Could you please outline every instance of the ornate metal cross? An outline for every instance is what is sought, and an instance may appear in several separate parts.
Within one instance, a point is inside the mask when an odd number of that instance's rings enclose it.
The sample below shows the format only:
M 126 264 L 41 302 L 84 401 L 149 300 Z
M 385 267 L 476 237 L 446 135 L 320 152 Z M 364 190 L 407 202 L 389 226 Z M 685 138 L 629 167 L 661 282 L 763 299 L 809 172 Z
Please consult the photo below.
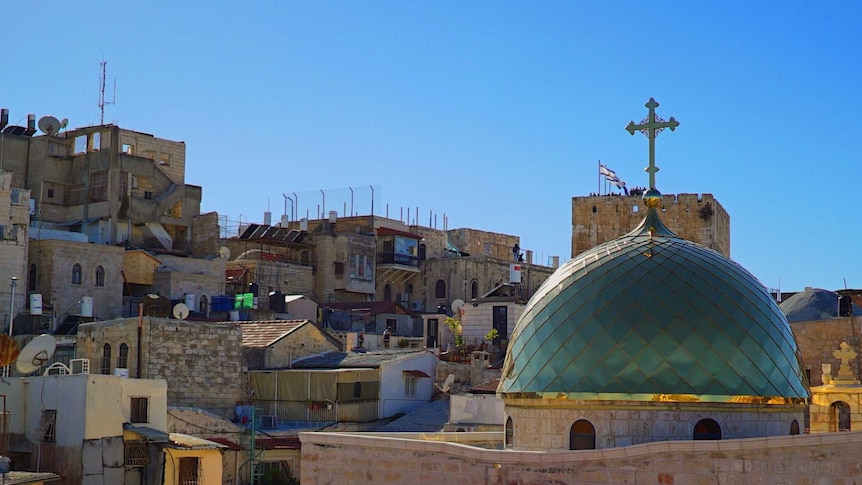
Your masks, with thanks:
M 649 110 L 649 114 L 640 124 L 636 124 L 632 121 L 627 125 L 626 129 L 632 135 L 638 130 L 649 138 L 649 166 L 645 169 L 649 174 L 649 188 L 655 189 L 655 173 L 659 170 L 655 163 L 655 137 L 665 128 L 669 128 L 672 132 L 680 124 L 672 117 L 667 121 L 655 115 L 655 109 L 660 104 L 653 99 L 655 98 L 651 98 L 645 105 Z

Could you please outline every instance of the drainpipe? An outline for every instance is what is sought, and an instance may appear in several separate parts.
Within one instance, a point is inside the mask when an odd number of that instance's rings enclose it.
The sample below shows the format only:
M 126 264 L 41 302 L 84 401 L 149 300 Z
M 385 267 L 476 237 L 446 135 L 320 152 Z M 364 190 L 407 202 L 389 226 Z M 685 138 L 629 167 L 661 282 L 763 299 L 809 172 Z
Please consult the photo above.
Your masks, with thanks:
M 142 356 L 142 333 L 143 313 L 144 305 L 142 301 L 139 305 L 139 310 L 137 330 L 137 352 L 136 378 L 141 378 Z

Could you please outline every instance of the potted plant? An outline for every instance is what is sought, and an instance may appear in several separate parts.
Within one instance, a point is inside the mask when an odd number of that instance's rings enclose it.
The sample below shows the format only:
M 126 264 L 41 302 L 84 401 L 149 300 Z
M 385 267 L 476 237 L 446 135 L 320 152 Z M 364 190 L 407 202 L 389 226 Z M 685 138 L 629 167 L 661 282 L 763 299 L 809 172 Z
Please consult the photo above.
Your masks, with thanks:
M 499 333 L 497 329 L 493 328 L 484 336 L 484 338 L 490 345 L 494 345 L 494 341 L 499 338 Z

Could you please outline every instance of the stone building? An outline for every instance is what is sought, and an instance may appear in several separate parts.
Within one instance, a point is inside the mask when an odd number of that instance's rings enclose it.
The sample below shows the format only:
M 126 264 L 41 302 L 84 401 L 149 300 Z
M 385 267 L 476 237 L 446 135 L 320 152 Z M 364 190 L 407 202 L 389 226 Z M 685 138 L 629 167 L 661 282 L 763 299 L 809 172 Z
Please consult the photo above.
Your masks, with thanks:
M 241 324 L 244 364 L 248 370 L 254 370 L 288 368 L 292 365 L 293 361 L 313 355 L 341 351 L 341 342 L 308 320 L 288 320 L 286 321 L 264 321 L 246 322 Z
M 64 236 L 72 234 L 59 231 L 40 231 L 34 228 L 33 235 L 42 239 L 31 238 L 29 246 L 29 272 L 28 291 L 42 295 L 43 304 L 52 308 L 53 330 L 71 317 L 107 319 L 119 318 L 122 314 L 123 292 L 123 277 L 121 273 L 125 251 L 122 247 L 92 244 L 79 240 L 66 240 Z M 54 234 L 64 238 L 53 238 Z
M 119 368 L 131 376 L 146 379 L 164 379 L 168 382 L 167 399 L 170 406 L 196 406 L 225 417 L 232 417 L 236 403 L 243 400 L 242 381 L 242 336 L 240 326 L 235 323 L 207 323 L 146 317 L 87 323 L 79 326 L 77 336 L 77 357 L 90 359 L 91 373 L 112 374 Z
M 0 317 L 2 321 L 0 328 L 7 329 L 9 320 L 9 305 L 12 301 L 12 277 L 16 278 L 14 309 L 17 309 L 16 314 L 26 306 L 28 285 L 27 258 L 29 241 L 28 228 L 30 217 L 29 205 L 30 201 L 30 190 L 19 188 L 12 185 L 13 173 L 0 171 L 0 268 L 2 279 L 0 283 L 0 299 L 3 303 L 0 307 Z
M 572 258 L 598 245 L 614 239 L 633 229 L 643 219 L 643 212 L 647 209 L 639 196 L 596 195 L 585 197 L 572 197 Z M 662 196 L 662 220 L 670 230 L 682 238 L 692 241 L 719 252 L 726 257 L 730 257 L 730 216 L 712 194 L 679 194 Z

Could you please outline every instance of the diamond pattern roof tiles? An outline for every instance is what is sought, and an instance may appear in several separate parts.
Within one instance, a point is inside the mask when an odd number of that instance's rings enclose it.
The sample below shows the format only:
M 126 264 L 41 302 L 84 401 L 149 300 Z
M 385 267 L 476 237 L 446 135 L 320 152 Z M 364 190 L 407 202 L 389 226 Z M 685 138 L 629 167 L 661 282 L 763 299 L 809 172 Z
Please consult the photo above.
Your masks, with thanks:
M 603 398 L 648 400 L 658 395 L 684 395 L 706 401 L 741 402 L 741 398 L 804 398 L 808 396 L 800 368 L 797 347 L 786 318 L 758 280 L 738 264 L 716 252 L 677 237 L 662 224 L 653 208 L 639 227 L 627 235 L 594 248 L 567 263 L 545 281 L 528 304 L 514 331 L 498 393 L 511 395 L 547 397 L 563 395 L 577 399 Z

